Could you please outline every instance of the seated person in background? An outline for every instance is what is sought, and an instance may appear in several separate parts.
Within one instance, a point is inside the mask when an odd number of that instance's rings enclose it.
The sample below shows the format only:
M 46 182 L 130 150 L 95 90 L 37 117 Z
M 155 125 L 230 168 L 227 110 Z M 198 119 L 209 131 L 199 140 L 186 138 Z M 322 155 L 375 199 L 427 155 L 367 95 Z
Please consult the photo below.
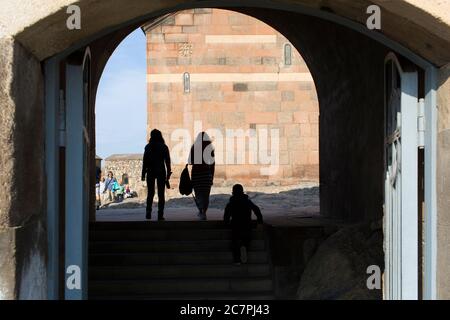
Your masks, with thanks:
M 97 165 L 96 167 L 96 183 L 95 187 L 96 201 L 96 210 L 98 210 L 100 208 L 101 204 L 101 170 Z M 103 189 L 102 190 L 103 192 Z
M 125 188 L 125 191 L 124 198 L 134 198 L 138 196 L 136 191 L 132 190 L 128 184 Z
M 239 184 L 233 185 L 232 196 L 225 208 L 224 221 L 229 224 L 231 218 L 232 238 L 232 247 L 234 264 L 247 263 L 247 253 L 251 239 L 252 219 L 252 211 L 256 215 L 258 223 L 262 223 L 263 221 L 262 215 L 260 209 L 248 197 L 244 192 L 243 186 Z
M 115 202 L 122 202 L 124 198 L 124 196 L 125 188 L 116 181 L 115 181 L 113 185 L 112 190 L 114 197 Z
M 124 197 L 125 199 L 130 198 L 132 198 L 131 190 L 128 184 L 127 186 L 126 184 L 125 188 L 125 192 Z

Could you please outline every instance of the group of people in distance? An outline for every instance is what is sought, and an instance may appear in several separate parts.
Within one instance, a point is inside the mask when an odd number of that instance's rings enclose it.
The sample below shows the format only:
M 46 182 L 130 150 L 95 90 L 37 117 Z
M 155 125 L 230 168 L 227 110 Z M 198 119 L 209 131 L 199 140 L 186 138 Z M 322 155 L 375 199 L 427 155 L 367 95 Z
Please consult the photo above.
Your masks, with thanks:
M 156 184 L 158 195 L 158 221 L 164 220 L 165 192 L 165 188 L 170 186 L 169 181 L 172 173 L 170 156 L 170 152 L 163 138 L 161 131 L 155 129 L 151 131 L 149 143 L 146 145 L 143 160 L 142 176 L 141 177 L 142 181 L 147 181 L 148 195 L 147 195 L 146 218 L 150 220 L 152 216 L 152 207 Z M 232 230 L 232 242 L 234 262 L 237 264 L 246 262 L 246 253 L 251 239 L 252 219 L 252 212 L 256 215 L 258 224 L 263 222 L 261 211 L 249 198 L 245 193 L 242 185 L 236 183 L 233 187 L 230 199 L 224 210 L 224 221 L 230 225 Z M 191 148 L 187 165 L 191 165 L 191 179 L 194 195 L 195 202 L 198 209 L 198 216 L 200 220 L 206 220 L 210 194 L 213 183 L 215 170 L 214 151 L 211 140 L 206 132 L 201 132 L 197 137 Z M 199 160 L 197 155 L 201 155 Z
M 131 190 L 129 185 L 123 179 L 119 182 L 114 176 L 113 171 L 108 171 L 106 178 L 102 176 L 101 170 L 98 166 L 96 169 L 96 205 L 97 211 L 101 207 L 108 204 L 112 202 L 121 202 L 123 199 L 128 198 L 137 197 L 137 193 L 135 191 Z

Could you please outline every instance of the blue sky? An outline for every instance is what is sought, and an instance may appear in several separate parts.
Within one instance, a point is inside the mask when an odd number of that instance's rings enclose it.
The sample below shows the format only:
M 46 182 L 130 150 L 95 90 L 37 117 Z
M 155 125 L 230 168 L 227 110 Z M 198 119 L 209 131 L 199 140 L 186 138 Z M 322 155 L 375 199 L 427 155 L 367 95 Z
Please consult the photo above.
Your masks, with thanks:
M 104 158 L 112 154 L 123 153 L 142 153 L 146 143 L 146 126 L 147 122 L 146 101 L 147 97 L 146 80 L 146 39 L 144 33 L 138 28 L 126 38 L 116 49 L 106 66 L 100 81 L 96 99 L 96 154 Z

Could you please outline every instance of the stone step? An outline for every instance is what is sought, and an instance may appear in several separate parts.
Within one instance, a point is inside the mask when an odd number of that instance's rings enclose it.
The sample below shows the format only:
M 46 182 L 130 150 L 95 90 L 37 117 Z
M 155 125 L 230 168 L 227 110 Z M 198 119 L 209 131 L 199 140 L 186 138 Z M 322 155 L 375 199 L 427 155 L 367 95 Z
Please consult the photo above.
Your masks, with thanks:
M 89 241 L 89 299 L 180 299 L 206 300 L 223 299 L 248 299 L 261 300 L 274 298 L 271 271 L 264 235 L 264 228 L 252 229 L 252 240 L 248 256 L 248 264 L 238 266 L 232 265 L 231 240 L 231 231 L 222 221 L 165 221 L 161 222 L 145 221 L 137 222 L 98 222 L 90 224 Z
M 139 229 L 135 230 L 131 229 L 122 229 L 118 230 L 91 230 L 89 236 L 89 241 L 131 241 L 170 240 L 224 240 L 231 239 L 231 230 L 227 229 L 203 229 L 199 230 L 191 229 L 157 229 L 147 230 Z M 263 230 L 252 230 L 252 239 L 263 239 Z
M 198 240 L 174 241 L 169 240 L 165 241 L 91 241 L 89 244 L 89 252 L 94 253 L 117 253 L 124 252 L 128 253 L 163 252 L 183 251 L 184 252 L 207 251 L 223 251 L 230 250 L 231 246 L 231 240 L 216 240 L 204 241 Z M 261 251 L 265 250 L 265 244 L 264 240 L 253 240 L 250 244 L 250 251 Z
M 143 280 L 97 281 L 89 281 L 89 293 L 91 296 L 138 295 L 144 295 L 149 294 L 153 295 L 162 294 L 171 294 L 182 295 L 192 293 L 220 293 L 225 292 L 230 293 L 253 292 L 266 292 L 272 290 L 272 280 L 266 277 L 262 278 L 226 279 L 207 279 L 203 278 L 191 279 L 173 279 L 151 280 L 141 281 Z
M 119 266 L 142 265 L 184 265 L 191 264 L 189 265 L 231 264 L 233 261 L 231 251 L 219 251 L 215 252 L 183 252 L 146 253 L 93 253 L 89 255 L 89 266 Z M 267 263 L 268 259 L 267 254 L 264 250 L 260 252 L 248 252 L 248 263 L 252 264 L 263 263 Z
M 222 221 L 153 221 L 120 221 L 112 222 L 114 221 L 96 222 L 90 223 L 90 229 L 97 230 L 117 230 L 128 229 L 137 230 L 160 229 L 191 229 L 221 229 L 228 228 L 226 224 Z M 256 226 L 256 221 L 254 221 L 254 225 Z
M 251 300 L 255 301 L 264 300 L 274 300 L 275 297 L 272 291 L 262 292 L 240 292 L 239 293 L 233 292 L 196 293 L 190 293 L 178 294 L 174 293 L 164 294 L 155 294 L 151 295 L 147 294 L 143 295 L 135 295 L 131 294 L 127 295 L 105 295 L 89 294 L 89 300 L 229 300 L 227 301 L 236 300 Z
M 166 265 L 134 266 L 91 266 L 89 269 L 89 280 L 144 280 L 170 278 L 223 278 L 232 277 L 236 278 L 249 277 L 270 277 L 270 266 L 267 264 L 247 264 L 238 266 L 227 264 L 221 265 Z

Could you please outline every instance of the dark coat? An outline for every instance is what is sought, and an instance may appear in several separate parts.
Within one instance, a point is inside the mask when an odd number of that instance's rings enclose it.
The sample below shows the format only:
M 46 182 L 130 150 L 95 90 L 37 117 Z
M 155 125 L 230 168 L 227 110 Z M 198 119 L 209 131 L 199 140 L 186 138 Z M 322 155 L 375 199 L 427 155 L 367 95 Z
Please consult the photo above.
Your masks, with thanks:
M 251 229 L 252 217 L 252 211 L 256 216 L 259 223 L 263 223 L 263 218 L 260 209 L 250 200 L 246 194 L 238 195 L 239 196 L 234 195 L 230 198 L 229 202 L 226 206 L 224 216 L 224 220 L 227 224 L 231 221 L 231 225 L 233 229 L 237 229 L 246 230 Z
M 188 164 L 192 164 L 191 179 L 193 187 L 197 190 L 209 190 L 213 184 L 214 177 L 215 171 L 215 158 L 214 149 L 211 149 L 211 159 L 207 159 L 212 163 L 207 163 L 203 157 L 203 154 L 206 148 L 212 144 L 208 141 L 203 141 L 202 144 L 201 155 L 199 153 L 200 159 L 195 159 L 195 143 L 191 148 L 188 160 Z
M 143 159 L 142 176 L 142 180 L 144 180 L 146 175 L 154 177 L 167 177 L 167 173 L 171 174 L 171 166 L 170 153 L 168 148 L 166 144 L 159 142 L 152 142 L 146 145 Z

